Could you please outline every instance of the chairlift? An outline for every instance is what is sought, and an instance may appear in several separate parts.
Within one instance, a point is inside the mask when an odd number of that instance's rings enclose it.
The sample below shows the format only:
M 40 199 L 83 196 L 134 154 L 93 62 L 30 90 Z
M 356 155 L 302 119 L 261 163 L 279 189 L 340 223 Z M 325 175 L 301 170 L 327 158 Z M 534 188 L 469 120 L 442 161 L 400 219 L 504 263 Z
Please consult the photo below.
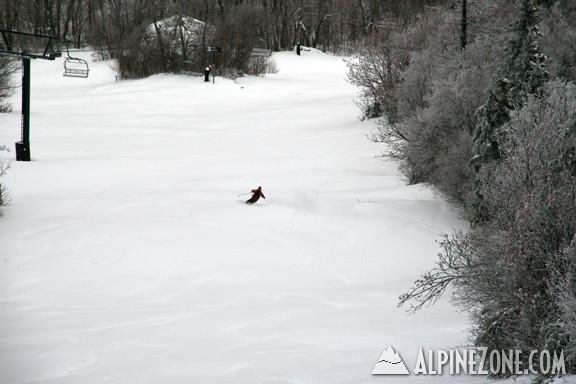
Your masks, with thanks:
M 66 77 L 87 78 L 89 73 L 89 68 L 87 63 L 84 59 L 71 57 L 67 47 L 67 53 L 68 57 L 64 61 L 64 72 L 63 76 Z

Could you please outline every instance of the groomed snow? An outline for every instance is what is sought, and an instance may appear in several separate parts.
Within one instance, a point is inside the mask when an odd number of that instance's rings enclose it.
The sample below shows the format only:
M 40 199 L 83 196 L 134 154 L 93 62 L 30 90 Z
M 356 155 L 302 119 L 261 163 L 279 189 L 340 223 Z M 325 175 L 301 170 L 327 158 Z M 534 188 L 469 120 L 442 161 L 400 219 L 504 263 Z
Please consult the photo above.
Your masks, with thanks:
M 445 298 L 435 306 L 411 316 L 397 306 L 398 298 L 420 274 L 435 264 L 439 234 L 466 227 L 447 204 L 423 186 L 406 186 L 395 166 L 376 157 L 383 149 L 366 138 L 375 128 L 374 122 L 360 122 L 354 101 L 356 88 L 346 81 L 344 60 L 312 50 L 297 56 L 291 52 L 274 54 L 279 74 L 203 83 L 202 78 L 163 74 L 139 81 L 117 81 L 109 63 L 91 61 L 89 79 L 62 78 L 62 61 L 32 61 L 31 162 L 15 162 L 4 180 L 13 198 L 0 220 L 0 383 L 208 383 L 260 384 L 277 383 L 390 383 L 394 382 L 483 383 L 484 377 L 374 376 L 370 374 L 383 351 L 392 345 L 410 369 L 414 364 L 419 348 L 451 348 L 467 343 L 466 314 L 458 313 Z M 20 93 L 13 97 L 14 113 L 1 116 L 0 145 L 13 146 L 20 136 Z M 261 185 L 267 198 L 250 207 L 242 202 L 250 196 L 237 196 Z M 0 155 L 14 159 L 14 151 Z M 89 53 L 77 53 L 88 60 Z

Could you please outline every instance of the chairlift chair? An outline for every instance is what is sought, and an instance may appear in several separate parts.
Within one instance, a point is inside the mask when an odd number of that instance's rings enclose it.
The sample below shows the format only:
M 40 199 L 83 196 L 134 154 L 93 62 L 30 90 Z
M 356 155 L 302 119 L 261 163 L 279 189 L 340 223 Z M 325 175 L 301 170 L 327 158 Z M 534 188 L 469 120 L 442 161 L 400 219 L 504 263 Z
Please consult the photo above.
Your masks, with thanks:
M 89 68 L 87 62 L 83 59 L 79 58 L 71 57 L 68 48 L 67 53 L 68 57 L 64 61 L 64 72 L 63 76 L 66 77 L 87 78 L 89 73 Z

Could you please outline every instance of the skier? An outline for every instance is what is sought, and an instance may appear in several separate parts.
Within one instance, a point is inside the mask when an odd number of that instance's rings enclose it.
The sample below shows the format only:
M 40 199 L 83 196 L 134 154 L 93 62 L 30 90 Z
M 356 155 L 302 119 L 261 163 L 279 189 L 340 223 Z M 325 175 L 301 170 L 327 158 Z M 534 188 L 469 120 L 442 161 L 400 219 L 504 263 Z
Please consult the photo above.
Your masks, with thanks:
M 251 190 L 252 196 L 249 200 L 246 201 L 247 204 L 252 204 L 259 200 L 260 196 L 261 197 L 265 199 L 264 193 L 263 195 L 262 191 L 262 187 L 260 186 L 256 189 Z

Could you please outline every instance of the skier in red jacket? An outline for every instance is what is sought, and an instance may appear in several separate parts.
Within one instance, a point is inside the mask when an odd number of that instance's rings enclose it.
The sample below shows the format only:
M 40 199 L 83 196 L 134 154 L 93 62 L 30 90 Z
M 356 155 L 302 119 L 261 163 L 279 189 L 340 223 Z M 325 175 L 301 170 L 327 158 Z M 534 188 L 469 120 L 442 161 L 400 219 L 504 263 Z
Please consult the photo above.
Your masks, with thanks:
M 252 196 L 249 200 L 246 201 L 247 204 L 252 204 L 259 200 L 260 196 L 261 197 L 265 199 L 265 197 L 262 191 L 262 187 L 260 186 L 256 189 L 251 190 Z

